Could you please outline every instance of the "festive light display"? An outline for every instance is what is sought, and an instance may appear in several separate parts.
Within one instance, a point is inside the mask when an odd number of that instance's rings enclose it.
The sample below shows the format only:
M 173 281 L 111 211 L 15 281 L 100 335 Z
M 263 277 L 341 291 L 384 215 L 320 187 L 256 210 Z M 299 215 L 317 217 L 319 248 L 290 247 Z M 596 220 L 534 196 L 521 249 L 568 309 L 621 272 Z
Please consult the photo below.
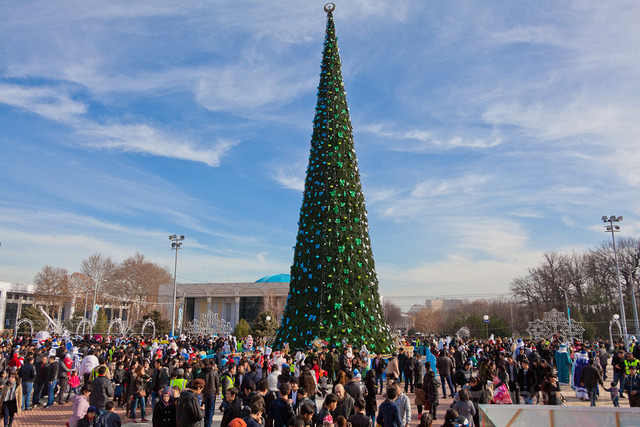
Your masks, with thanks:
M 276 347 L 288 343 L 291 348 L 310 347 L 317 338 L 341 348 L 344 342 L 359 348 L 363 345 L 375 352 L 390 352 L 392 344 L 388 328 L 384 323 L 368 229 L 368 222 L 353 141 L 353 133 L 342 76 L 341 65 L 332 13 L 334 6 L 330 3 L 326 7 L 327 23 L 310 154 L 291 274 L 290 289 L 282 322 L 276 337 Z

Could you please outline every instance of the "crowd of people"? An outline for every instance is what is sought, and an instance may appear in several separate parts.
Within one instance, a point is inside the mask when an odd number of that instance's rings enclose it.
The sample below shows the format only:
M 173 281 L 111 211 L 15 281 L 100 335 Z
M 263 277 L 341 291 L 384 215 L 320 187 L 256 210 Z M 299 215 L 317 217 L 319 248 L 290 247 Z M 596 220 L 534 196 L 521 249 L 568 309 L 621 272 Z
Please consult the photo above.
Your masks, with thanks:
M 11 426 L 15 415 L 41 404 L 46 408 L 72 400 L 69 427 L 116 427 L 121 425 L 120 416 L 114 412 L 116 407 L 124 408 L 128 419 L 134 422 L 148 422 L 151 416 L 153 426 L 211 426 L 215 411 L 222 411 L 221 427 L 344 427 L 407 427 L 412 423 L 427 427 L 438 417 L 440 400 L 449 396 L 454 399 L 444 412 L 445 425 L 479 426 L 479 404 L 529 404 L 562 405 L 565 401 L 564 392 L 572 392 L 595 405 L 601 384 L 607 379 L 607 365 L 611 359 L 613 377 L 606 388 L 616 407 L 626 397 L 630 406 L 640 406 L 639 344 L 629 352 L 605 342 L 570 345 L 562 344 L 560 339 L 533 341 L 512 340 L 428 339 L 425 343 L 405 342 L 391 355 L 377 355 L 346 345 L 339 349 L 324 346 L 292 351 L 275 351 L 265 346 L 248 347 L 246 342 L 237 344 L 222 337 L 172 340 L 165 338 L 147 341 L 141 338 L 119 339 L 48 340 L 39 342 L 28 336 L 15 340 L 6 340 L 1 352 L 0 401 L 5 426 Z M 418 414 L 413 414 L 410 393 Z

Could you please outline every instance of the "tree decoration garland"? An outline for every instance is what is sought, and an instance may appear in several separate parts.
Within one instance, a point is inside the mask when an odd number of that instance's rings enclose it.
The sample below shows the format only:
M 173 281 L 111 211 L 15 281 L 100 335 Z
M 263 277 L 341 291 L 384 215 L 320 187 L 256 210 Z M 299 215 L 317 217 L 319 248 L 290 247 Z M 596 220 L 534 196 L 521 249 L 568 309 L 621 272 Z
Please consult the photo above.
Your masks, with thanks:
M 277 347 L 287 343 L 293 348 L 309 347 L 318 339 L 341 348 L 344 341 L 359 348 L 363 345 L 374 352 L 390 352 L 392 347 L 388 326 L 383 321 L 377 278 L 370 242 L 365 204 L 353 141 L 353 133 L 342 76 L 340 59 L 332 13 L 336 6 L 330 3 L 325 6 L 327 22 L 310 153 L 299 220 L 289 293 L 283 319 L 275 341 Z

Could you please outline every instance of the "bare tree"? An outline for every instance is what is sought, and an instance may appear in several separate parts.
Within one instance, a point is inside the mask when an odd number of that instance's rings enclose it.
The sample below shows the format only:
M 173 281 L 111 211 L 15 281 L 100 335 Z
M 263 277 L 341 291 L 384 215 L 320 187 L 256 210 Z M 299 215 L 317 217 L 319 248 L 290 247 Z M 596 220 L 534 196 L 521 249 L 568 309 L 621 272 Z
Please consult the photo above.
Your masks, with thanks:
M 92 280 L 84 274 L 76 272 L 70 276 L 69 283 L 69 291 L 71 294 L 72 304 L 71 306 L 74 311 L 81 311 L 83 316 L 85 316 L 85 311 L 90 303 L 89 296 L 93 294 L 93 289 L 94 289 Z
M 402 321 L 402 313 L 400 307 L 388 300 L 383 301 L 383 313 L 385 321 L 389 327 L 393 330 L 397 329 L 401 325 Z
M 110 289 L 110 285 L 113 280 L 116 269 L 116 265 L 110 257 L 106 257 L 99 253 L 95 253 L 88 258 L 82 261 L 81 266 L 81 272 L 92 281 L 93 287 L 90 291 L 91 293 L 90 298 L 93 302 L 94 293 L 97 299 L 100 298 L 100 301 L 104 302 L 105 292 L 108 293 Z
M 154 308 L 157 301 L 159 285 L 162 284 L 171 283 L 172 279 L 169 268 L 160 266 L 148 260 L 141 254 L 137 253 L 120 263 L 116 272 L 116 281 L 109 291 L 114 292 L 131 305 L 132 310 L 130 310 L 132 320 L 137 319 L 143 315 L 145 311 Z
M 58 316 L 60 308 L 69 299 L 69 275 L 66 269 L 47 265 L 35 276 L 33 282 L 35 286 L 36 301 L 45 305 L 45 309 L 50 316 Z
M 284 311 L 286 304 L 286 298 L 281 297 L 277 296 L 273 290 L 269 290 L 265 296 L 263 302 L 263 312 L 270 313 L 274 316 L 275 320 L 279 323 Z
M 442 317 L 440 313 L 435 312 L 428 308 L 424 308 L 417 314 L 414 320 L 414 327 L 416 331 L 426 333 L 433 333 L 438 332 L 442 330 Z

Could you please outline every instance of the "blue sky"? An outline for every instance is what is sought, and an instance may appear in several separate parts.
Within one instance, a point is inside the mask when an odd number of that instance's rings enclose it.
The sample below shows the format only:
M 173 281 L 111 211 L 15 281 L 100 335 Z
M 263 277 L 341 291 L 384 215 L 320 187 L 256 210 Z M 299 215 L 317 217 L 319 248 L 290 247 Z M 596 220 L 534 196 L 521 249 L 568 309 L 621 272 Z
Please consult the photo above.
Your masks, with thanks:
M 0 280 L 28 283 L 45 264 L 79 270 L 81 260 L 98 251 L 119 261 L 138 252 L 173 270 L 173 255 L 167 235 L 175 233 L 187 236 L 177 265 L 180 282 L 253 281 L 264 275 L 289 271 L 309 150 L 325 26 L 324 1 L 228 1 L 80 2 L 62 1 L 0 2 L 0 225 Z M 607 238 L 599 217 L 624 214 L 623 235 L 638 235 L 640 165 L 640 4 L 632 1 L 586 2 L 469 2 L 351 0 L 336 3 L 335 20 L 381 292 L 383 296 L 500 294 L 508 291 L 509 281 L 539 263 L 543 252 L 593 248 Z

